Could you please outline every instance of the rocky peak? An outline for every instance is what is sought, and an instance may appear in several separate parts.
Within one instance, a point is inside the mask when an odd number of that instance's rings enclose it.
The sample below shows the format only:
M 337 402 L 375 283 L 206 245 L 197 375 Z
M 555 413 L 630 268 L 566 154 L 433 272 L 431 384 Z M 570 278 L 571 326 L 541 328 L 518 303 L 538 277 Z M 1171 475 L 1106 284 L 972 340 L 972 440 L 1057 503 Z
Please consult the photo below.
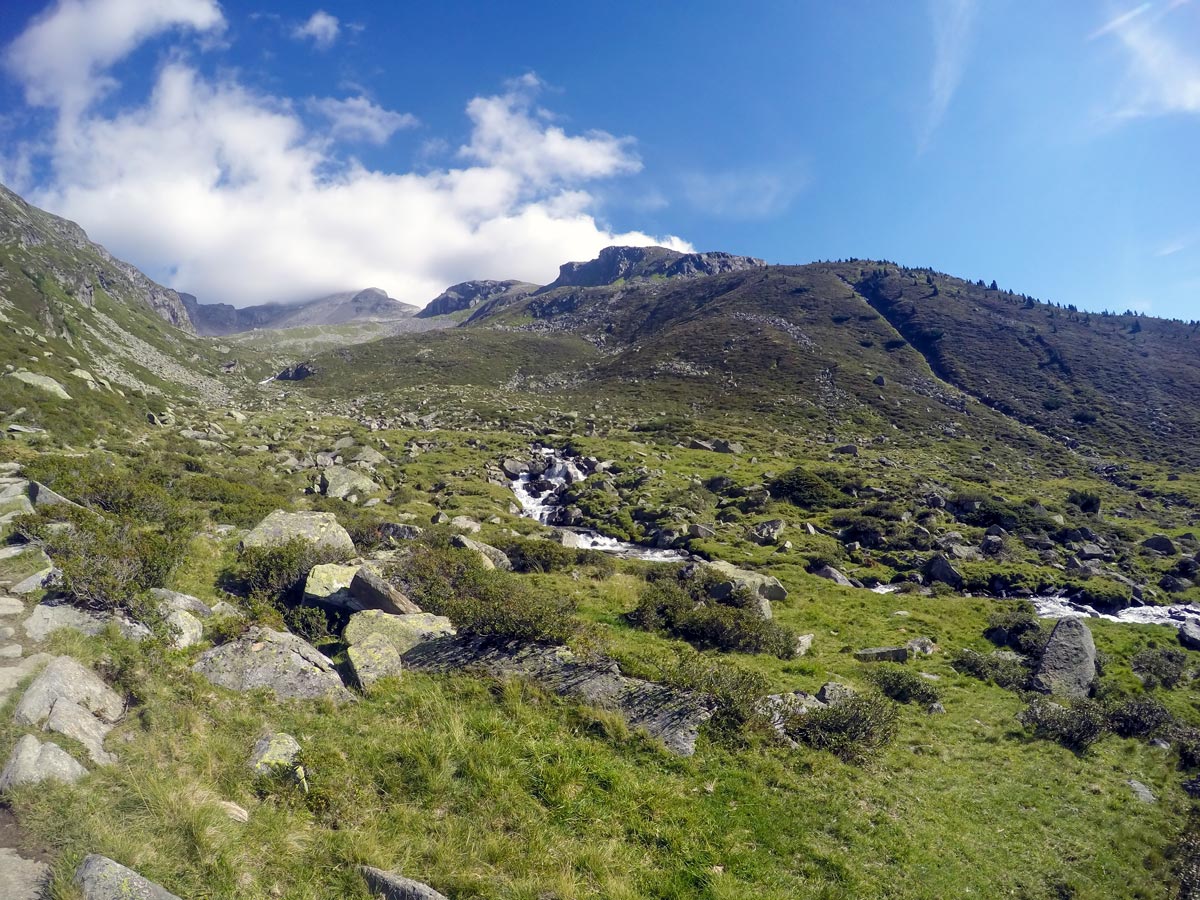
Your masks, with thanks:
M 683 277 L 700 277 L 763 267 L 767 264 L 761 259 L 734 255 L 722 252 L 692 253 L 687 254 L 661 247 L 633 247 L 613 246 L 602 249 L 597 258 L 586 262 L 571 262 L 561 265 L 558 279 L 541 291 L 570 286 L 585 287 L 609 285 L 621 280 Z
M 474 308 L 480 304 L 518 289 L 535 287 L 516 280 L 497 281 L 493 280 L 473 280 L 453 285 L 433 300 L 417 315 L 421 318 L 428 318 Z

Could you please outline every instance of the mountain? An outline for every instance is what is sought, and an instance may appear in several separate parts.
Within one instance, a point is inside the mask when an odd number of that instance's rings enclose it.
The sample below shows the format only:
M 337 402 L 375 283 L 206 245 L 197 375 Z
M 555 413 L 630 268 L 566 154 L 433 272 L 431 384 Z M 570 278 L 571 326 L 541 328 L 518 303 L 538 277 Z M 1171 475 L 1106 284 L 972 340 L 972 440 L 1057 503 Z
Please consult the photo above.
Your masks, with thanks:
M 642 279 L 692 277 L 701 277 L 766 267 L 764 260 L 719 252 L 703 253 L 683 253 L 660 247 L 632 247 L 614 246 L 603 249 L 595 260 L 584 262 L 571 262 L 561 265 L 558 279 L 540 290 L 545 293 L 562 287 L 592 287 Z
M 203 304 L 190 294 L 181 295 L 188 317 L 199 334 L 209 336 L 227 335 L 258 329 L 282 329 L 341 324 L 357 321 L 393 321 L 411 318 L 419 311 L 417 307 L 389 298 L 385 291 L 374 287 L 358 291 L 343 292 L 293 304 L 277 303 L 238 308 L 225 304 Z
M 0 185 L 0 354 L 9 372 L 0 379 L 0 421 L 6 429 L 57 427 L 67 433 L 95 434 L 182 396 L 218 402 L 228 394 L 220 373 L 221 354 L 197 339 L 182 298 L 90 241 L 80 226 L 36 208 Z
M 487 280 L 474 280 L 453 285 L 433 300 L 416 315 L 420 318 L 431 318 L 474 309 L 481 304 L 500 298 L 519 299 L 538 289 L 539 286 L 514 280 L 501 281 Z

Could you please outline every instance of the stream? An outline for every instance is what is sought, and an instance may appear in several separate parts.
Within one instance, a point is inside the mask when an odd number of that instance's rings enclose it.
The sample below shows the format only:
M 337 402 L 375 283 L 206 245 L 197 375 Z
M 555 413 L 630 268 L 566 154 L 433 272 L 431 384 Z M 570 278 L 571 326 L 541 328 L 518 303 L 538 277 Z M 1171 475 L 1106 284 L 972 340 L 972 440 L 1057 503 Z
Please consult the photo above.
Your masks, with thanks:
M 545 472 L 537 475 L 526 472 L 510 483 L 524 516 L 549 526 L 557 517 L 562 508 L 559 502 L 562 491 L 570 485 L 586 479 L 588 475 L 571 459 L 562 457 L 551 450 L 543 448 L 540 452 L 546 457 L 549 465 Z M 679 562 L 691 558 L 688 554 L 674 550 L 654 548 L 615 539 L 590 529 L 571 527 L 558 530 L 575 535 L 578 540 L 575 546 L 613 554 L 625 558 L 656 562 Z

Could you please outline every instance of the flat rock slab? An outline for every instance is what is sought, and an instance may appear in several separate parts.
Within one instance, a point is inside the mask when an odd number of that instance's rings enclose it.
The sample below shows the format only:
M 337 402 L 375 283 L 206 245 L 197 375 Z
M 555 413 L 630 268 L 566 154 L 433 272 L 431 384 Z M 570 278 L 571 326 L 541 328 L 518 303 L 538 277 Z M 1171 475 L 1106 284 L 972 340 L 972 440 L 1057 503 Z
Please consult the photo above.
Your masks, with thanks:
M 1072 618 L 1059 619 L 1051 634 L 1031 683 L 1032 689 L 1045 693 L 1056 694 L 1073 698 L 1087 697 L 1096 676 L 1096 650 L 1091 633 L 1081 618 Z
M 80 890 L 83 900 L 181 900 L 178 896 L 171 893 L 159 885 L 106 857 L 94 854 L 86 857 L 75 871 L 74 883 Z
M 343 634 L 343 640 L 352 647 L 359 644 L 370 635 L 375 634 L 384 637 L 393 645 L 398 653 L 402 654 L 424 642 L 455 634 L 455 630 L 448 618 L 427 613 L 395 615 L 378 610 L 365 610 L 351 615 Z
M 0 703 L 3 703 L 20 682 L 42 665 L 49 662 L 53 658 L 49 654 L 39 653 L 23 659 L 14 665 L 6 666 L 0 666 Z
M 27 689 L 12 716 L 17 724 L 56 732 L 76 740 L 85 746 L 94 762 L 103 765 L 113 763 L 116 759 L 102 748 L 104 739 L 124 710 L 123 699 L 94 673 L 72 658 L 64 656 L 53 659 Z
M 63 749 L 53 742 L 39 742 L 33 735 L 24 735 L 17 742 L 0 776 L 0 793 L 13 787 L 51 780 L 67 783 L 73 783 L 88 775 L 87 770 Z
M 854 652 L 855 659 L 861 662 L 895 662 L 902 663 L 907 661 L 909 654 L 908 647 L 879 647 L 859 650 Z
M 446 896 L 425 884 L 391 872 L 368 866 L 360 866 L 359 869 L 373 897 L 381 897 L 385 900 L 449 900 Z
M 14 597 L 2 596 L 0 599 L 0 617 L 5 617 L 17 615 L 24 613 L 25 609 L 24 604 L 19 598 Z
M 50 634 L 61 628 L 68 628 L 87 635 L 98 635 L 111 623 L 115 623 L 125 637 L 135 640 L 140 640 L 148 635 L 149 631 L 142 625 L 112 614 L 105 614 L 79 608 L 65 602 L 47 601 L 37 605 L 23 624 L 26 635 L 32 640 L 38 642 L 45 640 Z
M 403 665 L 410 670 L 424 672 L 478 671 L 496 677 L 520 677 L 529 679 L 561 694 L 593 705 L 617 710 L 633 728 L 641 728 L 664 743 L 668 749 L 679 755 L 688 756 L 693 753 L 699 728 L 714 713 L 711 698 L 685 690 L 621 675 L 615 663 L 605 666 L 580 662 L 566 647 L 498 640 L 469 635 L 459 635 L 423 642 L 402 655 Z
M 335 564 L 321 564 L 313 567 L 305 578 L 303 597 L 306 604 L 321 604 L 343 608 L 364 608 L 357 604 L 349 589 L 358 571 L 358 567 Z
M 242 548 L 265 548 L 281 546 L 296 538 L 320 548 L 353 555 L 355 551 L 353 541 L 332 513 L 318 512 L 288 512 L 276 509 L 244 537 L 241 543 Z
M 13 848 L 0 848 L 0 896 L 7 900 L 40 900 L 44 895 L 44 889 L 49 877 L 50 867 L 43 863 L 22 858 Z
M 238 691 L 247 691 L 264 688 L 280 699 L 312 699 L 326 697 L 333 699 L 352 699 L 353 695 L 346 689 L 329 659 L 296 635 L 259 628 L 253 628 L 240 638 L 204 652 L 192 668 L 216 685 Z

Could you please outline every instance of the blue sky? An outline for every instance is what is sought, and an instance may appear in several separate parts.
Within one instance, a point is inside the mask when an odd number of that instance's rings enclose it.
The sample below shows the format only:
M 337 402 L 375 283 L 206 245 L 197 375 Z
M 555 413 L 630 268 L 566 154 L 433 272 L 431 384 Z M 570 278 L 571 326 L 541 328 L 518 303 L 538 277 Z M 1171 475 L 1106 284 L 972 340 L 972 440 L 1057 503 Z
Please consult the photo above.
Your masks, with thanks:
M 589 257 L 605 243 L 658 243 L 751 254 L 787 264 L 851 256 L 889 259 L 988 281 L 1060 303 L 1200 319 L 1200 1 L 1044 4 L 1011 0 L 826 3 L 627 3 L 247 4 L 209 0 L 77 0 L 50 4 L 7 1 L 0 25 L 0 178 L 38 204 L 79 221 L 95 239 L 165 282 L 209 300 L 245 304 L 376 284 L 408 302 L 424 303 L 451 282 L 476 277 L 550 280 L 561 261 Z

